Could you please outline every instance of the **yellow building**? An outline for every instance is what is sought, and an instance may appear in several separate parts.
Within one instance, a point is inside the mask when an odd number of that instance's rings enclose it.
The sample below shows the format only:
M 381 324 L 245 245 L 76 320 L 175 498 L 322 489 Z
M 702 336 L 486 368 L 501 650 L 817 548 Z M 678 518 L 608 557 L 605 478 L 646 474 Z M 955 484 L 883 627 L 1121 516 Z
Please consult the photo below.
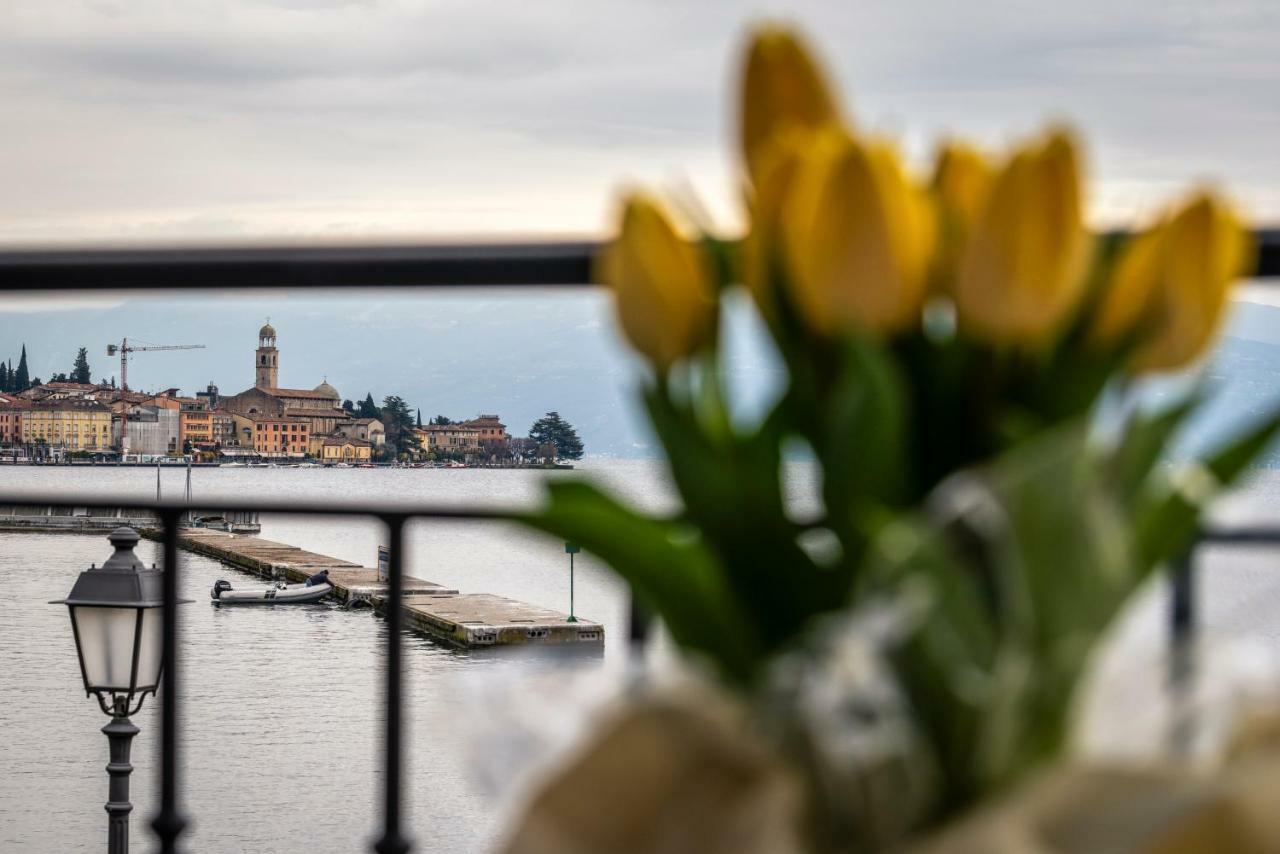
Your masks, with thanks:
M 111 449 L 112 412 L 110 408 L 100 403 L 75 401 L 37 402 L 23 408 L 21 425 L 23 442 L 74 451 L 105 451 Z
M 421 449 L 425 452 L 463 454 L 481 453 L 484 434 L 480 428 L 462 424 L 436 425 L 432 424 L 412 429 Z
M 334 463 L 341 462 L 355 463 L 370 462 L 372 455 L 372 444 L 366 441 L 339 436 L 317 436 L 312 439 L 312 455 L 324 462 Z
M 213 413 L 207 410 L 191 409 L 183 409 L 180 413 L 179 445 L 186 448 L 186 443 L 190 442 L 192 446 L 208 446 L 214 444 Z

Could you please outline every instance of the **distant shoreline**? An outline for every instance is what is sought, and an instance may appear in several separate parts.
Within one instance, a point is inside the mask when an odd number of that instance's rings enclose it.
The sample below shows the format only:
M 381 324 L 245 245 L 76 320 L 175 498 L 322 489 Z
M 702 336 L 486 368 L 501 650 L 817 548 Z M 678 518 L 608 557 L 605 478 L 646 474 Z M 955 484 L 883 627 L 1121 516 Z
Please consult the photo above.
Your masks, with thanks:
M 0 469 L 17 466 L 39 468 L 45 467 L 64 468 L 145 468 L 149 469 L 228 468 L 278 469 L 282 468 L 335 469 L 520 469 L 547 470 L 572 470 L 576 467 L 570 463 L 524 464 L 461 464 L 449 465 L 372 463 L 356 464 L 331 464 L 308 462 L 269 462 L 248 464 L 242 463 L 197 462 L 119 462 L 63 461 L 56 462 L 6 461 L 0 463 Z

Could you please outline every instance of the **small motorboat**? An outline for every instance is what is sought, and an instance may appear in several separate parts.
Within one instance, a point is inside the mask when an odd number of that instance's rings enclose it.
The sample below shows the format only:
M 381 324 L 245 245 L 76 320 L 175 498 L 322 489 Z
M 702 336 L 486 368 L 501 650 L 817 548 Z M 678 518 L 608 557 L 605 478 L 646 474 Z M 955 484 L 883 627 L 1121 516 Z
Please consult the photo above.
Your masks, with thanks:
M 281 582 L 270 588 L 234 589 L 230 583 L 224 579 L 217 580 L 210 592 L 214 605 L 229 604 L 300 604 L 313 603 L 321 600 L 334 589 L 328 578 L 328 570 L 323 570 L 308 578 L 304 583 L 288 584 Z

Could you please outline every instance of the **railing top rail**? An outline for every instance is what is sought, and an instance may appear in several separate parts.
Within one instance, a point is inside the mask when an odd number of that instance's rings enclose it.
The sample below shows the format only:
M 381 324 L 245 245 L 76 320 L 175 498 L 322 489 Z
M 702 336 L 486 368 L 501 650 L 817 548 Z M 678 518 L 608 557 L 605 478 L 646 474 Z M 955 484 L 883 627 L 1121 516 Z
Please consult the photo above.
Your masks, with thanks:
M 524 243 L 474 243 L 372 246 L 127 248 L 0 251 L 0 290 L 119 290 L 152 289 L 179 290 L 321 287 L 568 286 L 591 284 L 591 264 L 599 245 L 591 242 L 532 242 Z
M 354 515 L 385 518 L 402 517 L 425 517 L 463 519 L 513 519 L 531 511 L 499 506 L 450 505 L 387 501 L 346 502 L 327 500 L 249 498 L 232 500 L 215 498 L 190 501 L 141 499 L 135 495 L 80 495 L 65 493 L 0 493 L 0 507 L 41 507 L 133 510 L 162 514 L 182 513 L 187 511 L 214 512 L 237 512 L 250 510 L 263 513 L 313 515 Z
M 568 242 L 474 243 L 348 246 L 300 246 L 36 249 L 0 251 L 0 290 L 14 291 L 81 290 L 188 290 L 211 289 L 490 286 L 579 286 L 592 284 L 591 267 L 600 244 L 587 241 Z M 1280 278 L 1280 227 L 1254 231 L 1259 250 L 1252 277 Z
M 230 500 L 217 498 L 196 500 L 189 503 L 183 501 L 144 499 L 127 495 L 106 495 L 78 496 L 65 493 L 0 493 L 0 507 L 38 507 L 135 510 L 160 515 L 180 514 L 189 511 L 224 513 L 251 511 L 274 514 L 360 516 L 383 519 L 416 517 L 464 520 L 516 520 L 536 511 L 536 507 L 518 508 L 509 506 L 449 505 L 398 501 L 348 502 L 325 500 L 251 498 Z M 1198 537 L 1199 543 L 1222 546 L 1272 545 L 1280 543 L 1280 524 L 1222 525 L 1201 530 Z

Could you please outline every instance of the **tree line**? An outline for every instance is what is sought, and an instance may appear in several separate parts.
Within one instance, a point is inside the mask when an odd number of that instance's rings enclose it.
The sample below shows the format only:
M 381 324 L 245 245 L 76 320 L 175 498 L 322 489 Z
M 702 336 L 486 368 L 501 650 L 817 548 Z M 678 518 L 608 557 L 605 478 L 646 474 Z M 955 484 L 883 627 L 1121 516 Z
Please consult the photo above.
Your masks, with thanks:
M 416 449 L 417 445 L 413 430 L 424 426 L 421 409 L 412 410 L 402 397 L 395 395 L 384 396 L 381 407 L 376 404 L 370 392 L 359 403 L 348 399 L 343 401 L 342 408 L 356 418 L 375 418 L 383 424 L 387 446 L 387 456 L 394 458 L 401 452 Z M 552 411 L 535 421 L 529 430 L 527 438 L 513 438 L 511 447 L 503 449 L 503 453 L 519 453 L 524 456 L 553 457 L 566 460 L 579 460 L 584 454 L 584 446 L 574 427 L 556 411 Z M 426 423 L 433 425 L 446 425 L 461 423 L 439 413 Z
M 42 384 L 42 379 L 30 375 L 25 344 L 23 343 L 17 367 L 13 367 L 12 358 L 0 362 L 0 392 L 19 393 Z M 87 348 L 81 347 L 75 357 L 71 371 L 67 373 L 55 373 L 49 378 L 48 382 L 71 382 L 88 384 L 92 382 L 90 368 L 87 356 Z

